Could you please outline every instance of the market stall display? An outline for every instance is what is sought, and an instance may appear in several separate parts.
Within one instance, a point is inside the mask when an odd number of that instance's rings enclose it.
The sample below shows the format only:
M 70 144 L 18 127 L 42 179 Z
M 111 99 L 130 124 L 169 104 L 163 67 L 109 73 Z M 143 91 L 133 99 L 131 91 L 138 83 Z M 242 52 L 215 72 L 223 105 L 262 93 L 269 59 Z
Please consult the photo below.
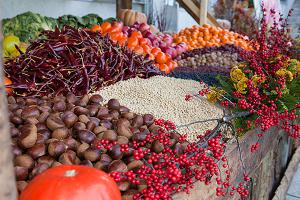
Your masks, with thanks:
M 123 199 L 130 200 L 155 199 L 170 200 L 175 193 L 189 192 L 197 181 L 213 187 L 217 197 L 230 198 L 237 196 L 242 199 L 252 195 L 250 189 L 250 171 L 243 161 L 244 154 L 257 152 L 265 135 L 269 133 L 272 127 L 286 131 L 286 137 L 300 138 L 299 114 L 300 102 L 300 62 L 294 56 L 293 47 L 284 22 L 269 27 L 264 19 L 260 23 L 261 28 L 252 42 L 247 37 L 230 31 L 206 25 L 189 27 L 172 36 L 165 33 L 154 34 L 146 23 L 134 23 L 140 16 L 135 12 L 126 11 L 122 14 L 129 27 L 118 21 L 102 23 L 102 19 L 95 15 L 90 15 L 82 18 L 66 15 L 59 19 L 62 24 L 54 29 L 41 32 L 37 40 L 32 40 L 26 50 L 21 49 L 21 39 L 12 35 L 6 36 L 4 49 L 12 58 L 6 58 L 4 68 L 10 125 L 16 177 L 19 192 L 30 190 L 30 195 L 43 195 L 34 181 L 50 172 L 63 172 L 70 167 L 65 165 L 82 165 L 90 167 L 85 169 L 93 171 L 97 169 L 105 172 L 87 184 L 96 186 L 93 191 L 99 192 L 98 181 L 108 174 L 115 181 Z M 234 176 L 226 152 L 229 143 L 236 143 L 239 156 L 237 165 L 242 177 L 233 181 Z M 242 153 L 239 144 L 239 137 L 253 129 L 251 140 Z

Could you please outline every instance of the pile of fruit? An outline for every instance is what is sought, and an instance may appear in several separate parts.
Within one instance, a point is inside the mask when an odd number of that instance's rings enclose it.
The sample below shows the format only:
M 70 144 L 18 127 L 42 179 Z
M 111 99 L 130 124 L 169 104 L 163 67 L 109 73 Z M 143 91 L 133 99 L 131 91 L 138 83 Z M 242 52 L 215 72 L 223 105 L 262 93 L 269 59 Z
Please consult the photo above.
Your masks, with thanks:
M 194 49 L 208 47 L 225 45 L 226 44 L 234 44 L 234 45 L 242 48 L 248 50 L 252 49 L 250 44 L 249 41 L 248 37 L 240 35 L 240 34 L 232 32 L 228 30 L 215 27 L 207 25 L 200 26 L 194 25 L 194 26 L 186 28 L 182 30 L 178 33 L 174 35 L 174 40 L 176 43 L 180 43 L 184 42 L 187 46 L 188 50 L 192 50 Z
M 155 62 L 155 66 L 165 73 L 169 73 L 177 67 L 177 63 L 173 59 L 185 51 L 185 45 L 183 44 L 173 45 L 173 40 L 171 36 L 167 34 L 156 35 L 150 32 L 150 27 L 146 24 L 139 24 L 137 23 L 131 27 L 125 26 L 120 22 L 114 22 L 112 23 L 106 22 L 101 25 L 97 25 L 93 26 L 91 30 L 94 32 L 99 32 L 104 35 L 108 34 L 113 41 L 116 42 L 122 46 L 127 46 L 132 50 L 137 53 L 145 56 Z

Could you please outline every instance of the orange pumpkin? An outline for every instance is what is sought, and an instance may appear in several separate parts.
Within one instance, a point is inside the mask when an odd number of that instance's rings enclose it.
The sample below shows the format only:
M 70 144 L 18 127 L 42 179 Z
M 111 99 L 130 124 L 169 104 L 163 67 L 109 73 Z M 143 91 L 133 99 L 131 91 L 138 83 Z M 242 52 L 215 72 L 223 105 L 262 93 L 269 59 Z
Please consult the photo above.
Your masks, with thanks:
M 19 200 L 87 200 L 121 200 L 121 195 L 117 185 L 107 174 L 101 171 L 94 168 L 84 166 L 72 165 L 62 165 L 57 167 L 52 168 L 39 175 L 32 180 L 21 194 Z

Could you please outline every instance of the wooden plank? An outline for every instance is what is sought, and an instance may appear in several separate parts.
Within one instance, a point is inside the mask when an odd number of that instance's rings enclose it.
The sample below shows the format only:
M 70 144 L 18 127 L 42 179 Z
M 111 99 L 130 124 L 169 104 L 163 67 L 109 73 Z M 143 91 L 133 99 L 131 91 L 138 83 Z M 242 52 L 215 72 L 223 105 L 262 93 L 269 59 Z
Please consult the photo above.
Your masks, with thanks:
M 116 16 L 118 16 L 119 11 L 122 9 L 132 9 L 132 0 L 116 0 Z
M 0 200 L 17 200 L 17 193 L 15 180 L 14 169 L 12 159 L 11 140 L 8 120 L 7 103 L 6 95 L 5 91 L 5 87 L 3 83 L 2 57 L 2 40 L 1 21 L 0 24 L 0 79 L 0 153 Z
M 208 11 L 207 13 L 208 0 L 201 0 L 200 11 L 200 25 L 208 24 L 207 23 L 207 15 Z

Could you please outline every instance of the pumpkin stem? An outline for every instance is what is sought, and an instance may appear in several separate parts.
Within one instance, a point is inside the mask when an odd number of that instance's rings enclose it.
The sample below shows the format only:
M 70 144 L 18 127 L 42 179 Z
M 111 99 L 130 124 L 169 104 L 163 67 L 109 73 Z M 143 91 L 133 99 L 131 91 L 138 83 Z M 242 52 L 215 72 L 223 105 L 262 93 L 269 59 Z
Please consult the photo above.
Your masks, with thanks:
M 68 177 L 73 177 L 77 174 L 76 170 L 68 170 L 65 172 L 65 176 Z

